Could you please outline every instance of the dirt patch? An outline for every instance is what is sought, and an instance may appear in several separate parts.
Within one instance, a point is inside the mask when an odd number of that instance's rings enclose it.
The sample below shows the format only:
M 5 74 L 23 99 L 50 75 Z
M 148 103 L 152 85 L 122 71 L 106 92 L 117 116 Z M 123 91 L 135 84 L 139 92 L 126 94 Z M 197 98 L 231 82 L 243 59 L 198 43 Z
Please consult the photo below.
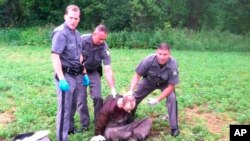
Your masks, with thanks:
M 221 140 L 228 140 L 229 130 L 229 124 L 233 122 L 235 122 L 225 114 L 218 114 L 218 115 L 213 113 L 201 112 L 201 111 L 199 107 L 195 106 L 196 107 L 186 109 L 186 120 L 193 125 L 195 125 L 197 124 L 195 120 L 197 119 L 201 119 L 206 122 L 205 123 L 207 126 L 209 130 L 212 134 L 216 134 L 221 135 Z M 206 106 L 205 109 L 207 109 Z
M 164 126 L 164 125 L 162 126 L 156 126 L 158 127 L 153 129 L 152 127 L 151 129 L 148 136 L 147 140 L 152 140 L 150 139 L 154 140 L 156 138 L 160 138 L 160 135 L 161 137 L 163 133 L 165 135 L 170 134 L 170 128 L 168 126 Z M 150 112 L 150 117 L 153 121 L 153 125 L 157 123 L 155 122 L 160 119 L 160 120 L 165 121 L 169 120 L 167 118 L 166 120 L 166 115 L 165 115 L 161 113 L 156 112 L 152 112 L 151 114 Z
M 153 138 L 158 137 L 162 134 L 161 133 L 160 131 L 150 131 L 148 135 L 148 138 Z
M 8 110 L 3 113 L 0 113 L 0 128 L 4 128 L 3 127 L 7 126 L 7 124 L 8 124 L 15 119 L 14 112 L 17 110 L 14 108 L 12 108 Z

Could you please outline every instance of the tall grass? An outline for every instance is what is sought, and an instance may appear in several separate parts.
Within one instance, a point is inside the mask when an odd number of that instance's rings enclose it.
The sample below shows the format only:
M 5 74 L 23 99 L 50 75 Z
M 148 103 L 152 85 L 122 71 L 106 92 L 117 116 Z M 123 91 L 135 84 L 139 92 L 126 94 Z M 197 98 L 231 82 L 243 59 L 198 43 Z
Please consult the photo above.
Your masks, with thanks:
M 16 42 L 19 42 L 21 37 L 19 33 L 20 33 L 20 30 L 18 29 L 11 28 L 13 29 L 3 29 L 5 30 L 1 29 L 0 32 L 0 40 L 1 44 L 5 43 L 6 44 L 11 44 L 9 45 L 13 44 L 16 44 Z
M 191 30 L 185 29 L 173 29 L 169 28 L 167 29 L 157 30 L 153 32 L 131 32 L 127 31 L 113 32 L 109 33 L 109 36 L 107 41 L 111 49 L 112 48 L 135 49 L 152 49 L 156 46 L 161 42 L 168 42 L 174 49 L 179 50 L 184 50 L 207 51 L 225 51 L 250 52 L 250 34 L 240 35 L 232 34 L 226 31 L 224 32 L 220 32 L 215 30 L 211 31 L 204 31 L 196 32 Z M 22 29 L 0 29 L 0 44 L 15 45 L 49 45 L 51 41 L 50 37 L 54 27 L 50 25 L 45 27 L 34 27 Z M 84 30 L 80 29 L 81 33 L 87 32 Z
M 0 29 L 0 44 L 5 45 L 3 44 L 12 45 L 49 45 L 51 41 L 51 39 L 50 38 L 53 26 L 47 26 L 45 27 L 34 27 L 18 29 L 17 28 L 5 29 Z

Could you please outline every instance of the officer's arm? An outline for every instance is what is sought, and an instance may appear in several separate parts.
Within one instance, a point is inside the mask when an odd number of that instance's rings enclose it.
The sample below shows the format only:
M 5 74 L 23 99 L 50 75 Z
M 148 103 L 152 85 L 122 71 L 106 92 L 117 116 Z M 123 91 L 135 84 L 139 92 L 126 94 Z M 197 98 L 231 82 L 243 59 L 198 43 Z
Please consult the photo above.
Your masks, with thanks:
M 111 89 L 115 88 L 115 83 L 113 73 L 111 66 L 112 65 L 104 65 L 104 70 L 106 79 L 108 82 L 108 84 L 110 88 Z
M 59 55 L 60 54 L 52 53 L 52 61 L 55 72 L 56 73 L 58 78 L 59 78 L 59 80 L 65 79 L 63 74 L 62 69 L 61 61 Z
M 137 85 L 139 80 L 140 80 L 141 77 L 136 71 L 131 81 L 130 90 L 128 91 L 133 92 L 134 89 Z
M 173 84 L 169 84 L 163 91 L 159 97 L 158 96 L 157 100 L 160 101 L 165 98 L 174 91 L 175 87 L 175 85 Z
M 80 58 L 80 62 L 83 66 L 84 64 L 83 60 L 84 61 L 83 59 L 83 55 L 81 53 Z M 87 69 L 83 68 L 83 74 L 86 74 L 86 70 Z
M 82 65 L 83 61 L 83 57 L 81 53 L 80 58 L 80 62 Z

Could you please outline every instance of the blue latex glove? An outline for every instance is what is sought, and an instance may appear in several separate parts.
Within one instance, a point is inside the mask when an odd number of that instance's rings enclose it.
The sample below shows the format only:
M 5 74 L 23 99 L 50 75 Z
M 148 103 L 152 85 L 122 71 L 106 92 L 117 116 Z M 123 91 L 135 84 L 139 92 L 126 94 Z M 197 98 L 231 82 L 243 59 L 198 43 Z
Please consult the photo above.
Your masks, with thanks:
M 59 81 L 59 88 L 63 91 L 68 91 L 69 90 L 69 86 L 68 82 L 64 79 L 63 79 Z
M 87 74 L 84 74 L 82 83 L 84 86 L 88 86 L 90 83 L 90 82 L 89 78 Z

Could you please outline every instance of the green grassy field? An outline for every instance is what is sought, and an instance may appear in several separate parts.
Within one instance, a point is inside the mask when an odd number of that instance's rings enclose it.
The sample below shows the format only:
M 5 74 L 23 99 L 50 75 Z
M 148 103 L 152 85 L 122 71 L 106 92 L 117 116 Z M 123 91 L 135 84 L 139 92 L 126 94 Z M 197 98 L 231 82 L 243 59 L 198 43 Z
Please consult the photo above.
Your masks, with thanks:
M 149 141 L 174 140 L 187 140 L 192 141 L 209 140 L 229 140 L 229 124 L 250 124 L 250 86 L 250 53 L 230 52 L 212 52 L 178 51 L 173 50 L 172 55 L 178 60 L 181 83 L 176 87 L 179 110 L 179 123 L 181 134 L 176 138 L 170 137 L 168 122 L 161 118 L 167 114 L 165 107 L 165 101 L 161 101 L 161 103 L 153 107 L 149 107 L 145 102 L 142 102 L 137 110 L 138 118 L 149 116 L 154 119 L 153 123 L 152 134 L 148 139 Z M 17 134 L 33 131 L 43 130 L 47 129 L 51 131 L 50 138 L 55 141 L 55 121 L 57 104 L 56 97 L 56 92 L 53 80 L 53 70 L 51 62 L 50 47 L 46 46 L 1 46 L 0 49 L 0 134 L 0 140 L 9 140 Z M 124 93 L 128 90 L 129 84 L 134 72 L 134 69 L 141 59 L 149 54 L 154 52 L 154 50 L 137 50 L 111 49 L 112 60 L 112 64 L 115 74 L 117 92 Z M 82 134 L 70 135 L 70 140 L 75 141 L 88 141 L 93 135 L 94 128 L 92 123 L 89 131 Z M 102 93 L 104 97 L 110 93 L 105 78 L 102 78 Z M 88 101 L 91 117 L 93 117 L 93 108 L 91 99 L 89 97 Z M 159 91 L 155 91 L 149 96 L 154 97 L 159 96 Z M 79 127 L 79 117 L 77 113 L 75 117 L 77 123 Z

